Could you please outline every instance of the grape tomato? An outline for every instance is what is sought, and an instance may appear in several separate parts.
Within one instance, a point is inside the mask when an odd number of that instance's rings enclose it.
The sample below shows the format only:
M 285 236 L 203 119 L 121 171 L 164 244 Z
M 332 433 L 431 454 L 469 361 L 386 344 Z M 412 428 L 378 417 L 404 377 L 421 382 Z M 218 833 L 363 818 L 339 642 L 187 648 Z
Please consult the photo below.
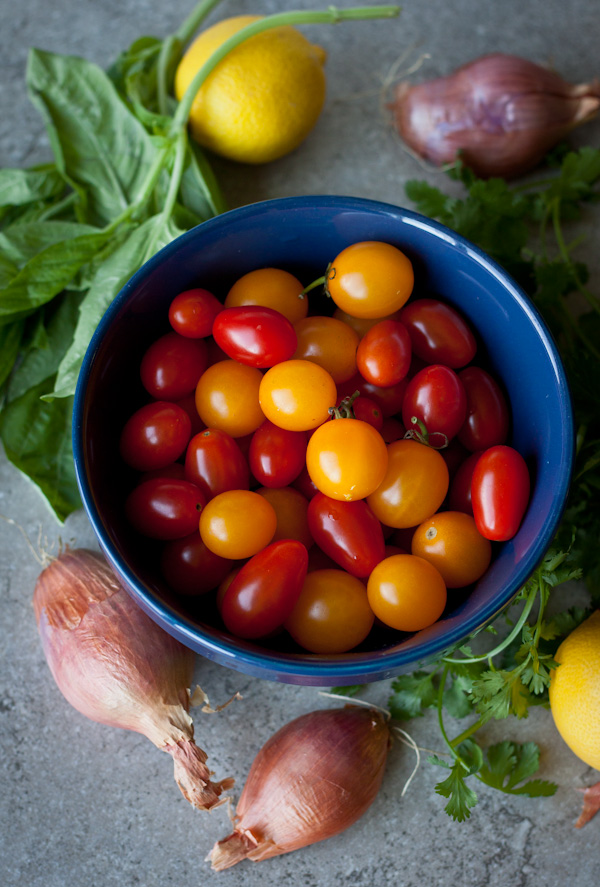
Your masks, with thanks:
M 428 364 L 442 364 L 455 369 L 466 366 L 475 356 L 477 349 L 477 342 L 469 325 L 456 309 L 441 300 L 430 298 L 420 298 L 410 302 L 404 306 L 400 314 L 400 319 L 407 329 L 410 337 L 414 354 Z
M 224 307 L 214 294 L 204 288 L 195 288 L 179 293 L 171 302 L 168 313 L 169 321 L 174 331 L 183 336 L 190 338 L 204 338 L 211 335 L 214 320 Z
M 174 478 L 159 478 L 144 481 L 134 488 L 125 500 L 125 513 L 132 526 L 142 535 L 159 540 L 172 540 L 191 534 L 198 526 L 198 520 L 206 501 L 204 496 L 198 487 L 188 481 Z
M 164 468 L 179 458 L 184 451 L 191 435 L 191 422 L 185 410 L 172 402 L 154 401 L 140 408 L 127 420 L 120 435 L 120 453 L 123 460 L 131 467 L 140 471 L 148 471 Z
M 385 540 L 380 523 L 364 500 L 346 502 L 333 499 L 319 492 L 308 502 L 308 527 L 315 542 L 332 560 L 352 575 L 361 578 L 367 577 L 375 566 L 384 556 Z
M 458 376 L 465 390 L 467 401 L 467 413 L 466 418 L 458 434 L 458 439 L 470 452 L 486 449 L 506 442 L 509 429 L 509 409 L 502 390 L 494 378 L 482 368 L 475 366 L 470 366 L 460 372 Z
M 444 435 L 449 441 L 459 432 L 466 418 L 467 408 L 466 394 L 458 375 L 449 367 L 442 365 L 430 365 L 419 372 L 411 379 L 407 386 L 402 406 L 402 420 L 406 428 L 412 428 L 411 418 L 415 417 L 423 423 L 429 435 L 435 434 Z
M 280 312 L 272 308 L 261 306 L 226 307 L 215 319 L 212 334 L 217 345 L 224 351 L 226 355 L 242 364 L 259 368 L 267 368 L 292 357 L 296 351 L 297 341 L 296 333 L 290 321 Z
M 378 387 L 385 388 L 395 385 L 403 380 L 408 374 L 411 363 L 411 341 L 407 329 L 400 321 L 390 320 L 382 320 L 371 328 L 360 341 L 356 356 L 358 370 L 365 380 Z
M 355 375 L 357 370 L 356 357 L 359 340 L 358 334 L 349 325 L 334 317 L 316 315 L 307 317 L 297 322 L 294 326 L 298 341 L 294 358 L 313 361 L 329 372 L 336 384 L 347 381 Z
M 160 337 L 151 344 L 143 355 L 140 367 L 140 375 L 143 386 L 150 395 L 157 399 L 176 401 L 193 392 L 199 379 L 207 365 L 207 355 L 206 346 L 203 340 L 186 338 L 175 332 L 170 332 Z
M 476 463 L 473 473 L 471 485 L 471 494 L 473 514 L 477 528 L 484 537 L 493 541 L 506 541 L 513 538 L 519 528 L 529 501 L 530 489 L 530 479 L 526 462 L 517 450 L 505 445 L 498 445 L 490 448 L 482 453 Z
M 266 420 L 253 434 L 249 445 L 248 458 L 251 472 L 258 483 L 267 487 L 286 487 L 297 478 L 304 467 L 307 441 L 306 431 L 294 431 L 282 428 Z
M 223 492 L 238 489 L 250 489 L 250 474 L 248 463 L 235 439 L 225 432 L 216 428 L 208 428 L 191 438 L 186 451 L 185 462 L 185 470 L 186 478 L 197 485 L 203 492 L 207 500 Z

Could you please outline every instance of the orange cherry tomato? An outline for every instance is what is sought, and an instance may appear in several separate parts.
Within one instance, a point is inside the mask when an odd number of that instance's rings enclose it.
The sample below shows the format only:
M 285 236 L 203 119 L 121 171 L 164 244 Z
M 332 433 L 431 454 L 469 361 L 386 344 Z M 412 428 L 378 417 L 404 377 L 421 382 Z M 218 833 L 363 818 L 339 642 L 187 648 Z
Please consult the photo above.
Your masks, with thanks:
M 349 418 L 337 418 L 318 427 L 311 436 L 307 447 L 306 460 L 309 476 L 319 491 L 333 499 L 351 501 L 365 498 L 379 487 L 385 476 L 388 459 L 387 447 L 378 431 L 370 424 L 361 420 Z
M 231 490 L 219 494 L 209 501 L 201 511 L 199 525 L 200 534 L 206 547 L 221 557 L 236 560 L 251 557 L 270 543 L 276 530 L 277 518 L 274 508 L 266 499 L 255 492 L 246 490 Z
M 244 275 L 236 281 L 229 291 L 224 302 L 225 307 L 236 307 L 250 305 L 258 305 L 275 309 L 282 314 L 293 324 L 308 314 L 308 298 L 303 294 L 303 286 L 297 278 L 288 272 L 281 269 L 268 267 L 254 270 Z
M 386 473 L 379 487 L 367 497 L 367 502 L 378 519 L 385 525 L 396 528 L 403 528 L 416 526 L 436 512 L 441 505 L 447 493 L 449 484 L 449 473 L 445 461 L 438 451 L 426 445 L 410 439 L 402 439 L 387 445 L 388 461 Z
M 412 263 L 402 251 L 390 244 L 377 241 L 363 241 L 349 246 L 340 252 L 333 261 L 326 274 L 326 284 L 328 292 L 337 306 L 349 314 L 361 318 L 382 318 L 400 309 L 411 295 L 414 283 L 414 275 Z
M 356 356 L 359 340 L 358 334 L 347 324 L 333 317 L 323 316 L 310 316 L 297 322 L 294 327 L 298 342 L 294 358 L 312 361 L 328 371 L 336 384 L 347 381 L 356 374 Z
M 205 425 L 225 432 L 234 438 L 242 437 L 254 431 L 263 423 L 265 418 L 259 403 L 259 389 L 263 376 L 259 369 L 240 364 L 233 360 L 227 359 L 208 367 L 200 378 L 196 387 L 195 400 L 198 413 Z
M 335 406 L 337 395 L 336 385 L 329 373 L 317 364 L 307 360 L 293 359 L 277 364 L 266 372 L 260 383 L 259 402 L 265 417 L 274 424 L 285 429 L 295 431 L 307 431 L 320 425 L 328 419 L 330 408 Z
M 474 520 L 470 515 L 456 511 L 448 511 L 435 514 L 416 529 L 411 542 L 412 553 L 429 561 L 438 569 L 448 588 L 460 588 L 477 581 L 486 571 L 492 557 L 491 543 L 478 532 Z
M 342 653 L 352 649 L 362 642 L 368 635 L 374 622 L 374 615 L 369 605 L 365 587 L 362 581 L 340 569 L 319 569 L 308 573 L 299 598 L 291 614 L 284 623 L 286 629 L 299 645 L 310 652 L 324 654 Z
M 267 500 L 275 510 L 277 521 L 276 530 L 272 540 L 277 541 L 281 539 L 293 539 L 301 542 L 308 550 L 313 544 L 313 538 L 309 530 L 307 517 L 308 501 L 302 493 L 292 487 L 271 488 L 263 487 L 255 491 Z
M 439 571 L 425 559 L 411 554 L 396 554 L 381 561 L 374 569 L 368 579 L 367 590 L 369 603 L 376 616 L 385 624 L 400 631 L 412 632 L 421 630 L 435 623 L 441 616 L 446 604 L 447 594 L 445 583 Z

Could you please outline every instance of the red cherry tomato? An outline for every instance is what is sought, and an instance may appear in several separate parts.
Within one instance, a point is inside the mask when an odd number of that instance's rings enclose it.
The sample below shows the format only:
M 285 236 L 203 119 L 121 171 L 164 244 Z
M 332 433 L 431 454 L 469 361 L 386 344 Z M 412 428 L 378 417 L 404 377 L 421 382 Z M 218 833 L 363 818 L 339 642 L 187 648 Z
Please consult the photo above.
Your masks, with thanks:
M 203 542 L 197 530 L 187 536 L 165 543 L 161 555 L 160 565 L 163 576 L 172 590 L 181 595 L 200 595 L 217 588 L 232 568 L 233 562 L 217 555 L 210 551 Z
M 202 338 L 211 335 L 214 319 L 223 309 L 223 304 L 210 292 L 201 288 L 195 288 L 180 293 L 174 298 L 169 308 L 169 321 L 174 330 L 181 335 L 190 338 Z
M 356 419 L 359 419 L 373 426 L 376 430 L 381 431 L 384 421 L 382 412 L 378 405 L 371 399 L 360 395 L 352 404 L 352 411 Z
M 315 543 L 340 566 L 357 578 L 365 578 L 384 557 L 385 542 L 381 524 L 364 500 L 346 502 L 330 498 L 319 492 L 310 501 L 308 507 L 308 526 Z
M 430 364 L 441 364 L 454 368 L 466 366 L 475 356 L 477 345 L 473 332 L 468 324 L 455 308 L 437 299 L 425 298 L 410 302 L 404 306 L 400 314 L 400 319 L 407 329 L 412 343 L 412 349 L 415 355 Z
M 480 367 L 470 366 L 460 372 L 458 376 L 464 387 L 467 399 L 467 417 L 458 434 L 459 441 L 471 452 L 482 450 L 504 443 L 507 439 L 509 427 L 509 410 L 503 393 L 498 384 L 492 376 Z
M 207 365 L 207 353 L 205 343 L 201 340 L 186 338 L 175 332 L 170 332 L 156 340 L 146 351 L 141 361 L 140 374 L 142 383 L 150 395 L 157 399 L 176 401 L 193 392 L 199 379 Z
M 200 488 L 208 501 L 222 492 L 239 489 L 249 490 L 249 469 L 248 464 L 236 441 L 224 431 L 214 428 L 208 428 L 193 437 L 188 444 L 185 460 L 185 468 L 186 478 Z
M 466 416 L 467 405 L 465 391 L 456 373 L 451 369 L 443 365 L 433 365 L 425 368 L 415 375 L 408 384 L 402 407 L 402 420 L 406 428 L 413 428 L 412 417 L 417 417 L 425 426 L 429 434 L 441 433 L 450 440 L 455 436 L 462 426 Z
M 303 431 L 291 431 L 275 425 L 268 419 L 252 435 L 248 455 L 250 469 L 255 479 L 262 485 L 268 487 L 282 487 L 287 486 L 298 477 L 305 465 L 307 434 Z
M 258 368 L 268 368 L 289 359 L 294 355 L 297 345 L 297 337 L 293 325 L 283 314 L 272 308 L 252 305 L 226 308 L 215 318 L 212 334 L 217 345 L 231 358 L 243 364 Z
M 293 609 L 301 593 L 308 567 L 308 552 L 303 544 L 295 540 L 280 540 L 267 546 L 248 560 L 233 579 L 226 591 L 221 604 L 221 614 L 227 630 L 239 637 L 252 639 L 264 637 L 281 628 Z
M 356 374 L 348 381 L 337 386 L 338 404 L 343 397 L 351 396 L 357 390 L 361 396 L 367 397 L 378 405 L 384 418 L 393 416 L 401 410 L 407 384 L 405 379 L 394 385 L 384 388 L 374 385 L 363 378 L 360 374 Z
M 477 528 L 481 535 L 490 540 L 501 541 L 509 540 L 517 533 L 529 501 L 530 487 L 529 473 L 524 459 L 514 448 L 504 445 L 498 445 L 487 450 L 478 458 L 472 477 L 471 490 L 473 514 Z
M 120 452 L 123 459 L 128 465 L 140 471 L 149 471 L 162 468 L 177 460 L 184 451 L 190 437 L 191 429 L 191 420 L 183 408 L 170 402 L 157 401 L 146 405 L 137 410 L 127 421 L 122 431 L 120 439 Z
M 197 486 L 185 480 L 162 478 L 148 480 L 134 488 L 125 501 L 125 513 L 132 526 L 140 533 L 153 539 L 170 540 L 189 535 L 198 527 L 199 514 L 206 503 L 205 497 Z
M 375 324 L 364 336 L 359 343 L 356 356 L 357 368 L 364 379 L 376 386 L 383 388 L 389 387 L 397 384 L 407 376 L 411 362 L 411 342 L 409 334 L 405 326 L 399 321 L 387 319 Z
M 205 429 L 205 426 L 197 412 L 195 401 L 195 392 L 191 392 L 183 398 L 177 401 L 176 400 L 177 405 L 183 408 L 189 416 L 191 423 L 191 437 Z
M 307 466 L 305 464 L 297 478 L 293 482 L 291 486 L 303 494 L 308 501 L 318 492 L 317 488 L 309 474 Z
M 453 511 L 458 511 L 472 515 L 473 513 L 471 494 L 471 487 L 473 472 L 481 452 L 477 452 L 469 455 L 461 464 L 456 471 L 450 485 L 448 500 L 449 509 Z

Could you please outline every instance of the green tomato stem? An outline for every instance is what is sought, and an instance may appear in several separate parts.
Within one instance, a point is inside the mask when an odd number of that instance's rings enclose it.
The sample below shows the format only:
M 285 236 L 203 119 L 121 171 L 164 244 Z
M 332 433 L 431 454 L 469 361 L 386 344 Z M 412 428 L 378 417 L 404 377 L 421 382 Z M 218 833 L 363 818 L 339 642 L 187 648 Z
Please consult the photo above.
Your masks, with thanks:
M 334 7 L 321 11 L 292 11 L 275 14 L 261 18 L 243 28 L 224 42 L 199 69 L 182 98 L 174 115 L 171 131 L 174 136 L 186 126 L 193 103 L 199 90 L 209 75 L 228 53 L 247 39 L 269 29 L 281 26 L 326 23 L 334 24 L 340 21 L 396 17 L 400 11 L 399 6 L 375 6 L 341 10 Z

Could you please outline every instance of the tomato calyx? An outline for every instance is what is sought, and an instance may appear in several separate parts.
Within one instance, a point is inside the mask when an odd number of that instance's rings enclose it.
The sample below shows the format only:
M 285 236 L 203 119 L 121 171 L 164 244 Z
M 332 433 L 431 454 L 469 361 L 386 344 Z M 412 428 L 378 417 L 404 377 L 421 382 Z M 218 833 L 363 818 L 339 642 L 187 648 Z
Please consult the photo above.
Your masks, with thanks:
M 331 419 L 356 418 L 352 406 L 354 402 L 360 395 L 360 391 L 356 390 L 353 394 L 345 397 L 341 400 L 339 406 L 335 407 L 330 407 L 328 411 Z
M 429 433 L 423 421 L 416 416 L 412 416 L 410 422 L 415 427 L 407 429 L 404 435 L 404 439 L 413 439 L 435 450 L 440 450 L 448 447 L 449 443 L 448 436 L 442 432 L 435 432 Z M 440 443 L 434 442 L 440 439 Z

